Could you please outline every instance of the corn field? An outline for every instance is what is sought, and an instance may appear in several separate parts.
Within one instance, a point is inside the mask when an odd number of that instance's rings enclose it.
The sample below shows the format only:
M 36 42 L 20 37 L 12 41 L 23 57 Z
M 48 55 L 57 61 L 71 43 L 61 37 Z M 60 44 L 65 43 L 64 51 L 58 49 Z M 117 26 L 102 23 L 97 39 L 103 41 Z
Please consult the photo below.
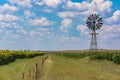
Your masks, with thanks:
M 43 55 L 45 53 L 40 52 L 26 51 L 14 51 L 4 50 L 0 50 L 0 65 L 2 65 L 7 64 L 16 60 L 17 59 L 28 58 L 32 58 L 39 55 Z
M 79 59 L 82 58 L 87 57 L 87 56 L 91 58 L 89 59 L 103 60 L 111 61 L 115 63 L 116 64 L 120 64 L 120 51 L 115 50 L 111 50 L 105 51 L 107 50 L 103 51 L 98 51 L 94 52 L 93 50 L 93 52 L 89 51 L 81 51 L 77 52 L 79 51 L 75 52 L 66 52 L 68 51 L 64 52 L 56 52 L 55 51 L 56 55 L 63 56 L 71 58 Z

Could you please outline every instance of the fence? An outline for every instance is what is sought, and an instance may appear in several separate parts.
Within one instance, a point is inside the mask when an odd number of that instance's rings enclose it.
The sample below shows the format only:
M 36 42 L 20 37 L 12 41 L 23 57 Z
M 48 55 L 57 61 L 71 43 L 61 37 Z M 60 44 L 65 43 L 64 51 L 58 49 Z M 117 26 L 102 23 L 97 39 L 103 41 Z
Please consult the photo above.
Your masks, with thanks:
M 42 68 L 46 59 L 48 58 L 48 55 L 43 58 L 42 59 L 40 62 L 36 63 L 34 67 L 31 69 L 27 71 L 22 74 L 22 80 L 40 80 L 40 79 L 42 75 Z

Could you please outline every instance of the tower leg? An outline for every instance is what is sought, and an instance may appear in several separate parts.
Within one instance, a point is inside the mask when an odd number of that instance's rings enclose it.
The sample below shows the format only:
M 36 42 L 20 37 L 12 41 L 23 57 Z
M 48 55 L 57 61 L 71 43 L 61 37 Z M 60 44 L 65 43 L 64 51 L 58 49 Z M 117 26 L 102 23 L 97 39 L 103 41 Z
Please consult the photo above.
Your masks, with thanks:
M 97 37 L 96 36 L 97 34 L 94 30 L 91 34 L 91 41 L 90 50 L 97 51 L 98 50 L 97 41 Z

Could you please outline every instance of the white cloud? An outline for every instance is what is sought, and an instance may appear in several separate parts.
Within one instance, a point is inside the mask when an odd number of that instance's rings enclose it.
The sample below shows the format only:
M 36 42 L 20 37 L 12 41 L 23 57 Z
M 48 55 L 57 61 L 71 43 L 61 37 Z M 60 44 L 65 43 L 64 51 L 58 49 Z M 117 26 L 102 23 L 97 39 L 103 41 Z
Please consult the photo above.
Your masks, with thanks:
M 49 6 L 55 8 L 60 4 L 62 0 L 43 0 L 40 2 L 36 2 L 36 4 L 41 5 L 39 6 L 44 5 Z
M 67 18 L 66 18 L 62 20 L 60 28 L 61 30 L 66 31 L 66 29 L 70 28 L 71 24 L 72 24 L 72 20 Z
M 51 39 L 54 35 L 53 31 L 52 33 L 53 28 L 38 28 L 34 30 L 31 30 L 29 34 L 32 38 L 38 38 L 36 39 L 42 38 L 39 40 L 44 39 Z
M 23 27 L 22 27 L 18 24 L 14 22 L 12 23 L 4 22 L 0 22 L 0 32 L 2 32 L 6 34 L 7 35 L 9 35 L 9 32 L 11 34 L 15 34 L 14 31 L 15 31 L 20 34 L 27 34 L 27 33 L 24 29 Z
M 21 34 L 26 35 L 29 33 L 27 32 L 23 29 L 20 30 L 16 30 L 16 32 Z
M 0 22 L 0 29 L 2 29 L 3 33 L 4 31 L 6 35 L 12 34 L 10 35 L 15 34 L 14 31 L 16 31 L 16 34 L 24 34 L 24 35 L 28 33 L 24 30 L 24 28 L 19 25 L 20 24 L 13 22 L 14 23 L 10 23 L 6 22 L 7 23 L 3 22 Z
M 77 28 L 77 30 L 81 32 L 83 34 L 88 35 L 89 34 L 87 30 L 89 29 L 85 26 L 83 25 L 78 25 Z
M 11 24 L 12 28 L 16 31 L 16 34 L 23 35 L 27 35 L 28 33 L 29 32 L 25 31 L 25 29 L 17 23 L 15 23 L 15 22 Z
M 98 0 L 86 1 L 88 0 L 84 1 L 80 2 L 82 3 L 78 2 L 73 2 L 70 0 L 42 0 L 39 2 L 37 2 L 35 3 L 41 6 L 43 5 L 55 8 L 58 7 L 59 4 L 60 6 L 61 7 L 66 10 L 69 10 L 74 12 L 75 11 L 80 11 L 84 12 L 84 11 L 88 12 L 88 14 L 92 13 L 96 12 L 94 13 L 99 13 L 104 14 L 109 13 L 111 10 L 112 2 L 109 0 Z
M 31 18 L 29 17 L 35 16 L 35 13 L 28 10 L 27 10 L 23 12 L 25 13 L 24 14 L 26 18 Z
M 19 25 L 20 24 L 13 22 L 14 23 L 9 23 L 5 22 L 7 23 L 4 22 L 0 22 L 0 29 L 2 29 L 3 33 L 4 31 L 6 35 L 13 34 L 15 34 L 14 31 L 16 31 L 16 34 L 23 34 L 26 35 L 27 33 L 24 29 L 24 28 Z
M 31 36 L 37 35 L 42 36 L 46 36 L 43 34 L 47 34 L 45 33 L 49 31 L 49 29 L 47 28 L 38 28 L 40 29 L 32 30 L 30 33 Z
M 80 12 L 74 11 L 65 11 L 61 12 L 58 12 L 57 15 L 58 17 L 65 18 L 78 18 L 83 21 L 85 21 L 88 16 L 89 11 Z
M 78 12 L 66 11 L 63 12 L 58 12 L 57 16 L 58 15 L 60 17 L 64 18 L 71 17 L 75 17 L 81 14 Z
M 26 7 L 28 8 L 33 6 L 31 4 L 32 2 L 32 0 L 7 0 L 12 4 L 17 4 L 19 6 L 27 8 Z
M 64 5 L 63 6 L 64 9 L 71 10 L 74 12 L 75 11 L 80 11 L 80 13 L 83 12 L 87 12 L 87 14 L 96 13 L 102 14 L 102 16 L 105 16 L 105 14 L 110 12 L 111 10 L 112 2 L 108 0 L 93 0 L 90 2 L 84 1 L 80 3 L 76 2 L 72 2 L 71 0 L 66 0 L 66 4 Z
M 83 10 L 86 10 L 88 7 L 89 3 L 84 1 L 82 3 L 74 2 L 70 1 L 72 0 L 67 0 L 65 4 L 64 6 L 63 4 L 63 8 L 68 9 Z
M 108 0 L 93 0 L 90 5 L 89 9 L 93 9 L 91 10 L 96 11 L 100 13 L 107 13 L 105 12 L 109 13 L 111 10 L 112 2 Z
M 119 36 L 120 38 L 120 25 L 119 24 L 117 25 L 118 24 L 115 24 L 111 25 L 104 25 L 103 29 L 102 27 L 100 31 L 99 30 L 99 34 L 100 36 L 99 37 L 103 40 L 115 39 L 113 38 L 117 39 Z
M 7 23 L 0 21 L 0 28 L 3 28 L 10 27 L 10 23 Z
M 22 27 L 18 24 L 14 22 L 13 21 L 12 25 L 15 29 L 19 29 L 19 30 L 24 28 Z
M 0 14 L 0 21 L 5 21 L 10 22 L 15 21 L 20 19 L 17 17 L 17 16 L 9 14 L 5 14 L 5 15 Z
M 2 29 L 1 36 L 1 38 L 4 42 L 4 40 L 8 40 L 9 43 L 10 40 L 14 41 L 15 39 L 19 39 L 20 37 L 20 35 L 14 33 L 14 30 L 8 29 Z
M 48 20 L 46 17 L 41 17 L 40 19 L 36 19 L 32 20 L 33 19 L 29 20 L 29 24 L 32 26 L 48 26 L 53 25 L 53 22 Z
M 18 8 L 14 6 L 10 6 L 10 5 L 6 3 L 7 4 L 5 4 L 2 6 L 0 6 L 0 13 L 5 13 L 3 14 L 8 13 L 12 13 L 18 10 Z
M 20 37 L 20 35 L 16 34 L 14 34 L 13 30 L 7 30 L 4 32 L 5 34 L 4 38 L 7 39 L 19 39 Z
M 16 30 L 17 33 L 26 35 L 27 34 L 28 34 L 27 30 L 26 32 L 24 28 L 17 23 L 12 23 L 12 27 Z
M 63 42 L 66 41 L 78 41 L 80 39 L 77 37 L 73 37 L 65 36 L 61 36 L 60 35 L 59 40 Z
M 42 11 L 44 12 L 51 13 L 52 11 L 52 10 L 44 8 Z
M 106 19 L 108 23 L 109 22 L 110 24 L 117 23 L 119 24 L 120 22 L 120 10 L 116 10 L 113 14 L 113 16 L 109 18 Z

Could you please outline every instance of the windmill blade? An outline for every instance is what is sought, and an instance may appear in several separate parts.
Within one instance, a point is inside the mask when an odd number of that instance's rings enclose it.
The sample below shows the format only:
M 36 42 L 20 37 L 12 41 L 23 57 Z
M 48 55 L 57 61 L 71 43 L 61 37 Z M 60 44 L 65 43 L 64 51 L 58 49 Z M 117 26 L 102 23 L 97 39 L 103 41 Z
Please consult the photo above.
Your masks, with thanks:
M 93 14 L 94 18 L 95 20 L 96 18 L 96 14 Z
M 92 20 L 92 18 L 88 17 L 89 20 Z
M 98 22 L 103 22 L 102 18 L 101 20 L 98 20 Z
M 87 24 L 88 28 L 92 27 L 92 26 L 91 22 L 90 24 Z
M 96 21 L 99 16 L 97 13 L 96 19 Z
M 91 22 L 93 21 L 89 19 L 88 18 L 86 22 Z

